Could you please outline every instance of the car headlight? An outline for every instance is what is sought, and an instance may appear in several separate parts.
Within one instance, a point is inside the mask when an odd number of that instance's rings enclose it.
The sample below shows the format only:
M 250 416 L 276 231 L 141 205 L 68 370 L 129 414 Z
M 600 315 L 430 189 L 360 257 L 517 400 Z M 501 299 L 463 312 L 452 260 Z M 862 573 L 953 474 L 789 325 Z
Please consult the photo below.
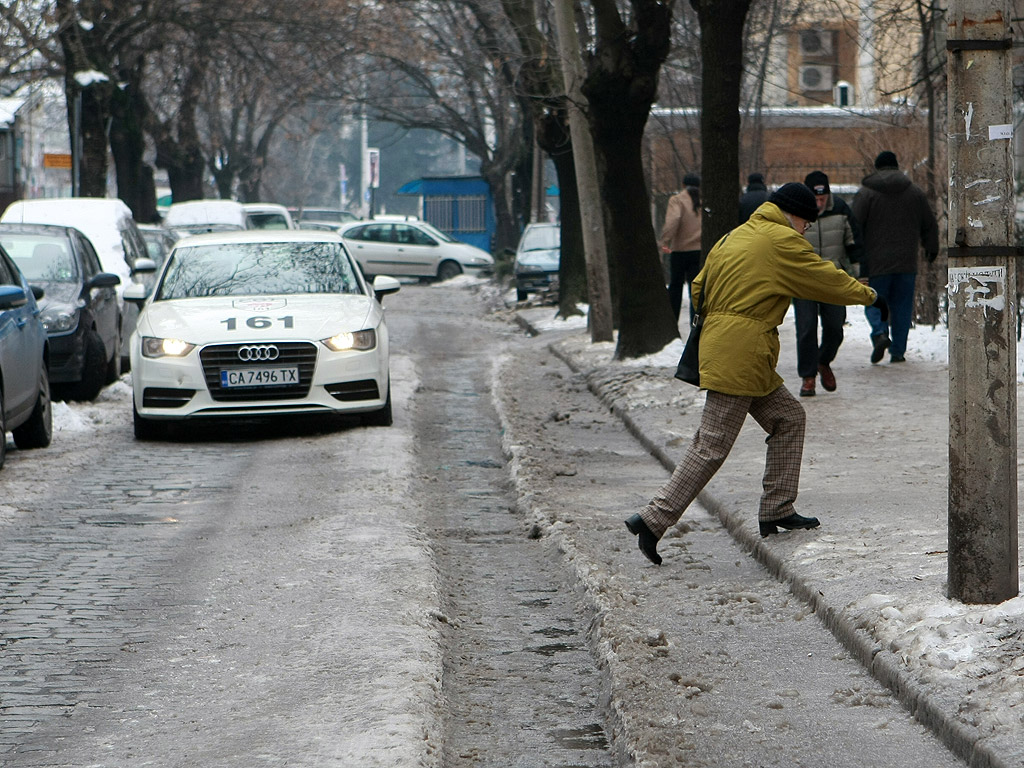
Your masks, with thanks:
M 43 311 L 40 315 L 40 319 L 47 333 L 58 333 L 70 331 L 77 327 L 79 320 L 79 314 L 78 310 L 67 308 L 61 309 L 48 309 Z
M 142 353 L 144 357 L 153 358 L 158 358 L 166 356 L 175 357 L 183 357 L 189 354 L 195 347 L 195 345 L 178 339 L 170 339 L 151 337 L 142 337 Z
M 332 351 L 337 352 L 351 350 L 357 350 L 364 351 L 373 349 L 377 343 L 375 329 L 368 329 L 355 332 L 344 332 L 320 341 Z

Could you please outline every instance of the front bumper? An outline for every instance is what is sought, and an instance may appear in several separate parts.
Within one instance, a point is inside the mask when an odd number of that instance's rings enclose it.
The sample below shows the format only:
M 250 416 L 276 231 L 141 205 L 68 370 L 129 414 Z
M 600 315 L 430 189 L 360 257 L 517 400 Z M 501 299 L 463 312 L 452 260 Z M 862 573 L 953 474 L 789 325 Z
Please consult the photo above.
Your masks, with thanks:
M 211 345 L 194 349 L 183 358 L 148 358 L 142 356 L 138 339 L 133 339 L 131 355 L 134 405 L 139 416 L 150 419 L 179 420 L 190 418 L 236 417 L 310 413 L 362 413 L 381 409 L 386 405 L 389 385 L 387 355 L 380 347 L 366 351 L 333 352 L 314 342 L 279 342 L 283 356 L 271 366 L 293 366 L 299 368 L 299 383 L 285 386 L 257 387 L 220 387 L 220 370 L 261 367 L 258 363 L 241 363 L 231 357 L 232 349 L 241 345 Z

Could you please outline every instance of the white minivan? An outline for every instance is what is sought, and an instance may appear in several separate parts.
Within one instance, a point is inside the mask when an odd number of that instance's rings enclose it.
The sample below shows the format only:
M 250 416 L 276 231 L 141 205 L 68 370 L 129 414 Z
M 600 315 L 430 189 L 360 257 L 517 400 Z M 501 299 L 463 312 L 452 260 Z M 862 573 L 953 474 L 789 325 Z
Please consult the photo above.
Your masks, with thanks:
M 119 299 L 128 285 L 141 280 L 135 277 L 135 265 L 140 258 L 149 261 L 148 249 L 127 205 L 121 199 L 69 197 L 19 200 L 10 204 L 0 217 L 0 222 L 17 223 L 51 224 L 74 227 L 87 237 L 95 249 L 104 271 L 119 275 L 122 281 L 117 288 Z M 138 314 L 137 306 L 130 303 L 125 306 L 122 300 L 121 356 L 122 369 L 127 369 L 129 362 L 128 340 L 134 328 Z

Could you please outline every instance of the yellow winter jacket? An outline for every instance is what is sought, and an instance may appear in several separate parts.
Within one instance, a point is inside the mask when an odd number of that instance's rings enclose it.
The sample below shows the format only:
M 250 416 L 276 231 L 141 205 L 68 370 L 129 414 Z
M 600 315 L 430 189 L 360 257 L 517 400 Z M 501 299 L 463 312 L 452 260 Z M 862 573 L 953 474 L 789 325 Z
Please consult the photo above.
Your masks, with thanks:
M 700 344 L 700 371 L 702 388 L 730 395 L 759 397 L 767 395 L 784 383 L 776 371 L 780 348 L 778 330 L 794 297 L 841 305 L 871 305 L 876 300 L 876 293 L 816 254 L 807 239 L 790 226 L 782 211 L 774 203 L 766 202 L 761 205 L 750 218 L 719 241 L 708 254 L 704 267 L 693 282 L 693 302 L 698 306 L 707 284 L 707 295 L 701 308 L 704 321 Z

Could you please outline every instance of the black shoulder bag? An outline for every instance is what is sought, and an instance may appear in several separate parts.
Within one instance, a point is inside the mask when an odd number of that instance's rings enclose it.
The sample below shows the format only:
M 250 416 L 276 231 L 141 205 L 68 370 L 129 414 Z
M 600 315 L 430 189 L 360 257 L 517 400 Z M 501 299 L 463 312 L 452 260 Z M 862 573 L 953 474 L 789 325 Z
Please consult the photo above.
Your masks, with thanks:
M 676 378 L 695 386 L 700 386 L 699 358 L 699 344 L 703 323 L 702 309 L 704 301 L 704 297 L 707 287 L 706 279 L 700 294 L 700 299 L 695 309 L 695 316 L 679 362 L 675 374 Z

